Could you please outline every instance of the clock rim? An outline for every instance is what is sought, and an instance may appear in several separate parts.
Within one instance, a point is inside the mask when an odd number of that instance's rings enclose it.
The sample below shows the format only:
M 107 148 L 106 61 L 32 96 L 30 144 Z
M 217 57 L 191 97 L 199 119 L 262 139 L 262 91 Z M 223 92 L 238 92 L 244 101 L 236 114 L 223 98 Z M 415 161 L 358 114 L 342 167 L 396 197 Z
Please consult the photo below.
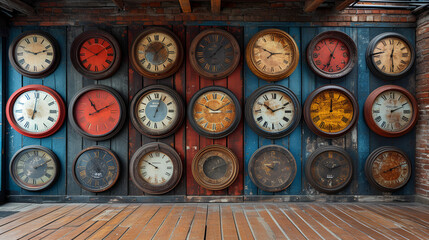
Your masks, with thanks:
M 182 160 L 176 150 L 170 146 L 164 143 L 158 142 L 151 142 L 140 147 L 133 155 L 130 162 L 129 167 L 130 178 L 137 187 L 144 192 L 150 194 L 157 194 L 157 195 L 166 193 L 170 191 L 176 187 L 182 178 L 183 168 Z M 165 184 L 153 186 L 151 185 L 140 177 L 137 166 L 141 158 L 148 153 L 149 153 L 154 151 L 159 151 L 169 156 L 174 166 L 173 173 L 172 177 Z
M 6 111 L 6 117 L 9 123 L 14 129 L 14 130 L 23 135 L 28 137 L 35 138 L 44 138 L 49 136 L 55 133 L 60 129 L 64 122 L 66 117 L 66 107 L 64 102 L 61 96 L 54 90 L 48 87 L 41 85 L 35 84 L 31 84 L 33 85 L 28 85 L 20 88 L 13 93 L 9 98 L 6 104 L 5 113 Z M 58 115 L 58 119 L 53 126 L 49 130 L 39 133 L 34 133 L 20 128 L 13 116 L 13 108 L 14 104 L 19 96 L 26 92 L 32 90 L 43 91 L 49 94 L 54 98 L 58 105 L 58 109 L 59 113 Z
M 58 66 L 61 59 L 61 54 L 59 44 L 53 36 L 47 32 L 39 30 L 34 30 L 32 31 L 26 31 L 22 33 L 15 37 L 9 47 L 8 56 L 11 64 L 17 72 L 24 76 L 31 78 L 38 79 L 43 78 L 48 76 L 54 72 Z M 34 35 L 32 34 L 42 36 L 50 41 L 53 49 L 53 58 L 52 63 L 49 67 L 42 71 L 37 73 L 33 73 L 21 68 L 16 59 L 14 52 L 16 48 L 19 41 L 28 35 Z
M 357 123 L 358 118 L 359 114 L 359 108 L 358 103 L 352 92 L 343 87 L 336 85 L 329 84 L 320 87 L 311 92 L 307 98 L 304 104 L 304 119 L 309 129 L 314 133 L 319 136 L 326 138 L 337 138 L 342 136 L 352 130 Z M 313 124 L 312 119 L 310 115 L 310 109 L 311 103 L 317 95 L 323 91 L 327 91 L 328 90 L 332 90 L 339 91 L 348 97 L 352 104 L 354 113 L 351 121 L 349 125 L 345 128 L 339 132 L 331 133 L 324 132 L 320 130 Z
M 209 145 L 199 150 L 194 156 L 191 165 L 191 169 L 193 178 L 198 185 L 206 189 L 214 191 L 218 190 L 222 190 L 227 188 L 233 184 L 236 180 L 238 176 L 239 170 L 239 164 L 237 156 L 233 152 L 232 150 L 224 146 L 216 144 L 212 144 L 214 145 Z M 202 156 L 208 152 L 214 151 L 221 152 L 230 158 L 223 161 L 230 161 L 232 168 L 232 173 L 230 177 L 223 182 L 216 184 L 210 183 L 204 180 L 203 177 L 199 174 L 198 167 L 198 163 L 202 160 Z M 207 175 L 206 177 L 210 179 Z
M 136 71 L 141 75 L 148 78 L 156 80 L 163 79 L 169 77 L 177 72 L 181 66 L 183 62 L 183 58 L 184 52 L 182 43 L 178 36 L 168 29 L 163 27 L 149 27 L 142 32 L 134 39 L 129 56 L 131 64 Z M 140 41 L 147 35 L 156 32 L 160 32 L 170 36 L 173 39 L 177 46 L 177 51 L 178 51 L 176 60 L 173 65 L 170 69 L 159 73 L 152 73 L 146 70 L 140 65 L 136 52 Z
M 287 136 L 293 132 L 300 123 L 301 118 L 302 114 L 302 110 L 301 105 L 296 95 L 288 88 L 284 86 L 271 84 L 271 85 L 262 86 L 257 89 L 246 99 L 245 108 L 245 119 L 251 129 L 260 136 L 270 139 L 278 139 Z M 253 116 L 253 106 L 257 98 L 263 94 L 269 91 L 279 91 L 284 93 L 290 97 L 294 105 L 295 112 L 294 117 L 294 122 L 289 125 L 289 127 L 282 131 L 274 133 L 268 132 L 259 127 L 255 122 Z
M 52 150 L 43 146 L 37 145 L 30 145 L 20 149 L 13 155 L 9 164 L 9 172 L 11 177 L 15 184 L 16 184 L 21 188 L 28 191 L 41 191 L 46 189 L 50 187 L 54 184 L 57 179 L 59 175 L 61 165 L 57 156 Z M 25 151 L 29 150 L 30 149 L 35 149 L 43 151 L 50 155 L 56 167 L 56 170 L 55 175 L 50 182 L 49 181 L 46 185 L 39 187 L 29 187 L 21 183 L 20 181 L 16 180 L 16 177 L 13 171 L 13 163 L 16 161 L 19 154 Z
M 410 73 L 414 65 L 416 54 L 413 46 L 409 40 L 403 35 L 395 32 L 385 32 L 378 35 L 372 39 L 368 45 L 365 55 L 366 62 L 368 67 L 373 75 L 384 80 L 396 80 L 401 78 L 405 76 Z M 400 39 L 406 43 L 409 47 L 411 56 L 409 65 L 407 67 L 402 73 L 394 74 L 388 74 L 381 72 L 376 66 L 375 68 L 375 63 L 370 55 L 373 50 L 378 42 L 387 37 L 395 37 Z
M 81 74 L 86 77 L 90 79 L 97 80 L 102 80 L 111 77 L 119 68 L 121 63 L 122 55 L 121 48 L 118 42 L 114 36 L 109 33 L 105 31 L 99 30 L 90 30 L 82 33 L 75 38 L 72 43 L 70 50 L 70 57 L 73 67 Z M 91 38 L 102 38 L 108 41 L 114 50 L 114 57 L 113 62 L 110 67 L 103 71 L 97 72 L 89 71 L 81 65 L 81 61 L 79 59 L 79 52 L 83 43 Z
M 308 44 L 306 53 L 307 57 L 307 62 L 311 70 L 316 74 L 321 77 L 329 79 L 335 79 L 343 77 L 350 73 L 353 69 L 357 61 L 357 48 L 355 43 L 351 37 L 345 33 L 340 31 L 325 31 L 320 33 L 312 39 L 310 43 Z M 325 72 L 319 69 L 314 62 L 312 57 L 313 51 L 317 43 L 328 38 L 334 38 L 344 43 L 348 49 L 350 54 L 349 62 L 341 71 L 333 73 Z
M 148 137 L 153 138 L 165 138 L 173 134 L 179 130 L 182 125 L 184 121 L 185 115 L 185 107 L 184 102 L 182 98 L 178 92 L 171 88 L 167 86 L 161 85 L 155 84 L 157 85 L 150 85 L 138 91 L 133 97 L 130 106 L 130 118 L 133 125 L 135 129 L 136 129 L 142 134 Z M 139 103 L 139 101 L 143 95 L 150 91 L 155 91 L 153 90 L 158 90 L 166 92 L 171 96 L 176 103 L 177 107 L 178 115 L 177 119 L 172 125 L 172 127 L 159 133 L 160 134 L 154 134 L 146 131 L 146 129 L 142 127 L 138 118 L 138 114 L 136 114 L 136 107 Z
M 192 67 L 197 73 L 205 78 L 213 80 L 218 80 L 223 79 L 227 77 L 233 73 L 239 64 L 241 58 L 240 47 L 237 40 L 232 34 L 225 30 L 217 28 L 210 28 L 212 29 L 207 29 L 199 33 L 192 41 L 190 46 L 189 55 L 190 62 Z M 213 34 L 219 34 L 223 36 L 228 39 L 232 46 L 234 53 L 234 55 L 231 66 L 222 72 L 214 74 L 206 72 L 197 62 L 198 62 L 195 55 L 197 46 L 200 41 L 207 36 Z
M 120 166 L 117 155 L 111 150 L 103 146 L 96 145 L 98 146 L 92 146 L 84 149 L 79 152 L 75 157 L 73 161 L 72 170 L 72 174 L 75 181 L 81 188 L 90 192 L 99 193 L 99 192 L 103 192 L 113 187 L 117 181 L 119 177 L 120 173 Z M 81 182 L 78 178 L 76 172 L 76 165 L 78 161 L 80 156 L 87 152 L 88 151 L 93 150 L 96 149 L 104 151 L 105 151 L 110 154 L 113 158 L 117 166 L 117 173 L 115 178 L 112 182 L 112 183 L 103 188 L 99 190 L 95 190 L 87 187 L 81 184 Z
M 364 104 L 364 117 L 365 121 L 370 129 L 375 133 L 381 136 L 386 137 L 391 137 L 389 138 L 398 137 L 404 135 L 411 131 L 417 123 L 419 113 L 418 112 L 418 106 L 417 101 L 413 95 L 406 89 L 402 87 L 395 85 L 384 85 L 379 87 L 370 93 L 366 100 Z M 406 96 L 410 101 L 412 105 L 413 113 L 412 118 L 408 127 L 398 132 L 389 132 L 384 130 L 377 125 L 372 117 L 372 107 L 377 97 L 382 93 L 388 91 L 396 91 L 400 92 Z
M 119 92 L 112 88 L 104 85 L 91 85 L 80 89 L 75 93 L 70 101 L 68 111 L 68 117 L 70 124 L 75 131 L 81 136 L 87 139 L 95 141 L 103 141 L 111 138 L 117 134 L 122 128 L 125 122 L 126 112 L 125 103 L 121 96 Z M 95 90 L 100 90 L 105 91 L 111 94 L 117 101 L 119 105 L 120 109 L 120 117 L 118 122 L 112 130 L 105 134 L 97 136 L 87 133 L 80 128 L 76 121 L 74 117 L 74 108 L 76 104 L 78 99 L 84 94 L 88 92 Z
M 313 188 L 320 192 L 331 194 L 339 192 L 348 186 L 352 180 L 354 168 L 353 165 L 353 160 L 345 149 L 335 146 L 326 146 L 316 149 L 307 159 L 305 165 L 305 174 L 306 178 Z M 346 180 L 341 185 L 337 187 L 332 189 L 321 186 L 315 181 L 313 176 L 311 173 L 311 168 L 313 163 L 317 160 L 319 156 L 326 152 L 335 152 L 339 153 L 344 156 L 348 163 L 350 167 L 348 176 Z
M 289 34 L 282 30 L 278 29 L 270 28 L 272 29 L 267 29 L 260 31 L 253 36 L 248 43 L 246 47 L 246 55 L 245 53 L 246 62 L 249 68 L 257 77 L 267 81 L 272 82 L 279 81 L 291 75 L 295 70 L 298 65 L 299 61 L 299 49 L 296 42 Z M 292 59 L 293 61 L 287 71 L 281 74 L 272 75 L 268 75 L 262 72 L 255 67 L 255 63 L 253 57 L 253 47 L 256 42 L 262 35 L 273 34 L 273 33 L 281 35 L 286 38 L 288 42 L 291 46 L 291 48 L 294 53 Z
M 296 160 L 293 155 L 289 150 L 282 146 L 273 144 L 269 144 L 271 145 L 266 145 L 259 148 L 254 152 L 250 158 L 248 165 L 248 174 L 252 182 L 260 189 L 264 191 L 271 192 L 277 192 L 282 191 L 286 189 L 292 184 L 295 179 L 297 172 L 297 165 Z M 288 155 L 291 157 L 293 163 L 292 170 L 291 174 L 288 180 L 280 187 L 274 187 L 272 188 L 265 186 L 257 180 L 254 176 L 254 170 L 256 158 L 263 153 L 267 151 L 272 151 L 272 150 L 283 153 L 283 154 Z

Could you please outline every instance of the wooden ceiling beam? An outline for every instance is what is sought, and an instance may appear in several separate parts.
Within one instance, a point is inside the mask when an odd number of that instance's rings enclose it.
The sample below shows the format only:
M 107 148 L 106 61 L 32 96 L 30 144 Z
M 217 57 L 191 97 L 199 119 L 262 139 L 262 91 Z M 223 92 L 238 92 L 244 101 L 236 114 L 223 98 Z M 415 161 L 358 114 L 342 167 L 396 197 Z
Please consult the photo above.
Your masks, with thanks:
M 190 0 L 179 0 L 180 5 L 182 9 L 182 12 L 187 13 L 191 13 L 191 9 Z
M 122 10 L 124 10 L 125 6 L 124 1 L 122 0 L 112 0 L 117 7 Z
M 213 14 L 218 14 L 220 13 L 221 5 L 221 0 L 211 0 L 211 10 Z
M 355 0 L 346 0 L 344 1 L 343 1 L 336 5 L 335 9 L 338 11 L 341 11 L 348 7 L 349 5 L 355 2 L 359 2 Z
M 15 10 L 27 15 L 35 15 L 36 13 L 34 8 L 26 3 L 19 0 L 0 0 L 0 3 L 2 3 Z
M 312 12 L 316 10 L 319 6 L 321 4 L 326 0 L 306 0 L 304 7 L 304 12 Z

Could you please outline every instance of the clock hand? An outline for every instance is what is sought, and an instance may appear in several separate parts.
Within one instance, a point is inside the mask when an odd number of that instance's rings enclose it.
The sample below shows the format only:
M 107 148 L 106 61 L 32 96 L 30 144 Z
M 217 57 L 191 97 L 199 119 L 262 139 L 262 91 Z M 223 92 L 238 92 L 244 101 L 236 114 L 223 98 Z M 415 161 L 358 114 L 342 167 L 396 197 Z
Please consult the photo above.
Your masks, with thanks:
M 114 103 L 110 104 L 94 112 L 89 114 L 90 115 L 94 115 L 96 113 L 100 112 L 100 111 L 109 107 L 112 105 L 114 105 L 112 104 Z
M 326 40 L 322 42 L 325 44 L 329 51 L 329 52 L 333 53 L 332 52 L 329 47 L 326 43 Z
M 277 111 L 285 108 L 285 106 L 282 107 L 271 111 L 276 112 Z
M 223 48 L 223 45 L 219 46 L 216 50 L 217 51 L 213 51 L 215 52 L 208 57 L 208 58 L 212 57 L 217 54 L 218 51 L 222 48 Z
M 266 167 L 272 170 L 274 169 L 272 165 L 273 164 L 264 164 Z
M 152 166 L 156 169 L 158 169 L 158 167 L 151 163 L 145 160 L 142 161 L 144 161 L 148 163 L 148 164 Z
M 270 56 L 267 57 L 267 59 L 271 57 L 272 55 L 281 54 L 283 53 L 270 53 Z
M 199 105 L 200 103 L 200 105 L 205 107 L 211 110 L 212 111 L 217 111 L 215 110 L 214 110 L 207 106 L 198 102 Z
M 38 97 L 40 95 L 36 94 L 36 97 L 33 111 L 31 119 L 33 120 L 36 112 L 38 111 L 36 109 Z
M 25 50 L 23 51 L 29 53 L 36 55 L 38 54 L 31 51 Z
M 406 164 L 402 164 L 398 165 L 387 170 L 383 171 L 383 173 L 386 173 L 391 171 L 401 166 L 408 165 Z
M 391 112 L 392 113 L 404 107 L 402 106 L 395 109 L 392 109 Z
M 393 57 L 394 49 L 394 45 L 393 45 L 391 54 L 390 55 L 391 62 L 392 70 L 394 69 Z
M 332 106 L 333 108 L 333 102 L 331 97 L 330 104 L 330 112 L 333 112 Z
M 215 110 L 212 111 L 217 111 L 230 104 L 232 102 L 229 102 L 227 103 L 219 108 L 218 108 Z
M 378 52 L 370 54 L 370 56 L 376 55 L 384 53 L 384 51 L 382 52 Z
M 85 49 L 86 49 L 86 50 L 95 55 L 97 54 L 93 52 L 84 46 L 81 47 Z
M 339 167 L 343 165 L 340 164 L 336 165 L 335 163 L 331 168 L 331 170 Z
M 97 111 L 96 106 L 95 105 L 89 97 L 88 98 L 92 107 Z
M 156 114 L 158 111 L 160 103 L 158 101 L 158 104 L 156 108 L 156 110 L 153 116 L 155 119 Z M 161 94 L 161 98 L 162 100 L 162 96 Z
M 212 171 L 218 168 L 225 166 L 227 164 L 220 164 L 222 165 L 218 165 L 212 168 L 211 171 Z
M 38 53 L 33 53 L 36 55 L 40 53 L 42 53 L 48 51 L 46 48 L 45 50 L 37 52 Z
M 333 51 L 331 51 L 330 58 L 327 64 L 327 65 L 324 66 L 323 69 L 326 67 L 328 67 L 328 70 L 330 65 L 330 64 L 333 58 L 336 58 L 334 57 L 333 56 L 336 49 L 336 47 L 337 47 L 339 42 L 338 41 Z
M 45 161 L 41 164 L 38 165 L 32 168 L 36 169 L 42 166 L 48 162 L 52 160 L 50 159 L 46 161 Z

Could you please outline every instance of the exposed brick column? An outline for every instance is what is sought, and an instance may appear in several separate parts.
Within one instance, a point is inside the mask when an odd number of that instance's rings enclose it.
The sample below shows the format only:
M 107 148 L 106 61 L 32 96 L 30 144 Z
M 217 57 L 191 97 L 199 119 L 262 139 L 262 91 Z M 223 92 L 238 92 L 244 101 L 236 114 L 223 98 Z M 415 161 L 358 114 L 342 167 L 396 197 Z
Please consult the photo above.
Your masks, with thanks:
M 429 11 L 426 11 L 419 15 L 417 22 L 416 35 L 417 68 L 416 77 L 416 95 L 419 107 L 419 117 L 417 125 L 416 144 L 416 194 L 421 197 L 429 198 Z

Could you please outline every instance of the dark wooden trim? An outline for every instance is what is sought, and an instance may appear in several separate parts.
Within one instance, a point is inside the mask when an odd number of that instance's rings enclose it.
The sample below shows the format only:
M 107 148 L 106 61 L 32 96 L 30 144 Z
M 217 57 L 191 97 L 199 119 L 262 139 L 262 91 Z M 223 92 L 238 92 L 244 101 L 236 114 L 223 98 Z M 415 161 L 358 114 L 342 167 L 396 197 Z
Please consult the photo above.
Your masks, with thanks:
M 354 2 L 359 2 L 355 0 L 345 0 L 341 2 L 336 5 L 335 8 L 337 11 L 341 11 L 348 7 L 348 6 Z
M 125 8 L 124 1 L 122 0 L 112 0 L 115 5 L 122 10 L 126 9 Z
M 308 12 L 307 13 L 315 11 L 325 0 L 306 0 L 304 7 L 304 12 Z
M 180 5 L 183 12 L 184 13 L 190 13 L 192 12 L 190 2 L 189 0 L 179 0 Z
M 221 5 L 221 0 L 211 0 L 211 10 L 213 14 L 218 14 L 220 13 Z
M 0 0 L 0 3 L 6 4 L 8 6 L 24 14 L 29 15 L 35 15 L 36 13 L 34 8 L 26 3 L 19 0 Z

